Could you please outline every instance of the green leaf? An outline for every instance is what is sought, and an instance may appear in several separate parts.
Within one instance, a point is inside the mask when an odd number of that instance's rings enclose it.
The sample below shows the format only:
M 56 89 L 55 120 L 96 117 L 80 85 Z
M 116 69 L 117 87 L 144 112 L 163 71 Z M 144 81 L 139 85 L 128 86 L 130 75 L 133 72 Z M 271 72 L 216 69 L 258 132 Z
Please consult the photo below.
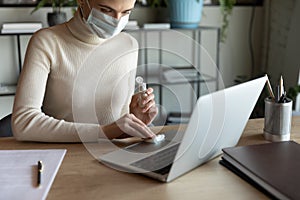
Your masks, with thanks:
M 31 14 L 35 12 L 42 7 L 43 7 L 50 4 L 52 7 L 53 12 L 60 12 L 61 8 L 65 6 L 77 6 L 77 0 L 41 0 L 34 9 L 31 13 Z
M 42 7 L 49 1 L 47 0 L 41 0 L 35 8 L 36 9 L 32 10 L 31 14 L 35 12 Z

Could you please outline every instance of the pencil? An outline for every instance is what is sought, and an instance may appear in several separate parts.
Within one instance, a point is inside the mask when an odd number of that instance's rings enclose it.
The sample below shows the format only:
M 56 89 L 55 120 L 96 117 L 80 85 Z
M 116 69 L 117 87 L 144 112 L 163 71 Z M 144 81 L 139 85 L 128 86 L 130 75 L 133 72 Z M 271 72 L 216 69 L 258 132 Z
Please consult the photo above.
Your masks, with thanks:
M 283 79 L 281 74 L 280 80 L 280 84 L 279 82 L 280 86 L 280 95 L 279 93 L 280 98 L 283 96 L 284 92 Z
M 266 74 L 267 82 L 267 87 L 270 95 L 272 99 L 276 99 L 275 98 L 271 85 L 267 75 Z

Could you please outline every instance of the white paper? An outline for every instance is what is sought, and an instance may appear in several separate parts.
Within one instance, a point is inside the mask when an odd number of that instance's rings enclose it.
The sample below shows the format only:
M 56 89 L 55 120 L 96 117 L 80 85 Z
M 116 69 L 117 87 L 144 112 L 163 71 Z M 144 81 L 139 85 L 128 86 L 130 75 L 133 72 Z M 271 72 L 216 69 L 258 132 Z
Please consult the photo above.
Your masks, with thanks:
M 66 150 L 64 149 L 52 149 L 50 150 L 0 150 L 0 199 L 5 199 L 15 200 L 20 199 L 27 200 L 25 199 L 35 200 L 46 199 L 48 193 L 58 170 L 64 157 Z M 39 187 L 37 184 L 37 177 L 38 171 L 37 164 L 40 159 L 43 164 L 43 169 L 41 177 L 41 184 Z

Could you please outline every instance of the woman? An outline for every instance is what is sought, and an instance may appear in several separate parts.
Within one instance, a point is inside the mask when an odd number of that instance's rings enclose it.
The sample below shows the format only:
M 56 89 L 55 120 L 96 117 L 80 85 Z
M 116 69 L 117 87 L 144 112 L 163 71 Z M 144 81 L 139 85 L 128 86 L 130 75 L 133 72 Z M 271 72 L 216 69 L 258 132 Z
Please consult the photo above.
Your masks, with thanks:
M 12 127 L 14 135 L 18 140 L 27 141 L 60 142 L 81 142 L 78 132 L 83 133 L 86 141 L 94 141 L 98 138 L 106 138 L 113 139 L 134 136 L 142 138 L 151 138 L 155 136 L 147 126 L 152 122 L 157 113 L 152 88 L 148 88 L 145 95 L 140 100 L 141 94 L 134 94 L 134 79 L 137 62 L 138 45 L 135 39 L 125 33 L 120 33 L 127 23 L 130 13 L 134 6 L 135 0 L 78 0 L 78 8 L 73 18 L 69 21 L 63 24 L 40 30 L 33 35 L 28 46 L 16 93 L 12 118 Z M 94 96 L 85 96 L 91 89 L 81 81 L 81 73 L 87 73 L 84 67 L 91 66 L 86 63 L 94 63 L 97 59 L 96 70 L 100 70 L 102 74 L 95 83 L 97 87 Z M 81 116 L 90 116 L 82 111 L 87 108 L 91 107 L 91 103 L 95 103 L 94 107 L 98 121 L 81 118 Z M 90 77 L 99 77 L 90 72 Z M 92 98 L 96 101 L 88 101 Z M 91 78 L 86 81 L 94 80 Z M 120 82 L 120 74 L 122 77 Z

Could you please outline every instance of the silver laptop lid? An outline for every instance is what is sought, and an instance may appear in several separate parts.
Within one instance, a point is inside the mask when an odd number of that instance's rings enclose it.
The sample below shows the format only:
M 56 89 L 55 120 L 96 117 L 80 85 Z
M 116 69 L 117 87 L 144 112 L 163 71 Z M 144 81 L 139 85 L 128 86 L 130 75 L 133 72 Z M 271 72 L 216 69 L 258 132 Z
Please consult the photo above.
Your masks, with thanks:
M 203 96 L 199 98 L 194 109 L 189 123 L 176 156 L 167 180 L 167 182 L 172 180 L 220 154 L 222 148 L 236 145 L 245 127 L 251 113 L 256 103 L 267 80 L 267 76 L 266 76 L 213 93 Z

